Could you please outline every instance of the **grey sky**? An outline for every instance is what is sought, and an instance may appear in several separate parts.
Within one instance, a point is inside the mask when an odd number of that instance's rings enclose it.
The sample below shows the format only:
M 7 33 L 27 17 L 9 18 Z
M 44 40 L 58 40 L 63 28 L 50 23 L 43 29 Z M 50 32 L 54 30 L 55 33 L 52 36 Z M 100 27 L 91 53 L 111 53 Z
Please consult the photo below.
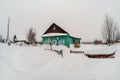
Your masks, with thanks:
M 0 0 L 0 34 L 1 34 L 5 37 L 6 37 L 6 33 L 7 21 L 8 16 L 12 17 L 11 18 L 10 27 L 10 34 L 11 38 L 14 34 L 21 35 L 26 35 L 27 31 L 30 27 L 34 27 L 36 29 L 38 37 L 40 37 L 49 26 L 54 22 L 63 28 L 67 31 L 71 33 L 71 35 L 74 35 L 80 37 L 84 40 L 89 41 L 87 40 L 101 39 L 101 28 L 103 25 L 104 14 L 109 14 L 110 16 L 114 18 L 114 20 L 118 22 L 119 25 L 120 21 L 120 0 Z

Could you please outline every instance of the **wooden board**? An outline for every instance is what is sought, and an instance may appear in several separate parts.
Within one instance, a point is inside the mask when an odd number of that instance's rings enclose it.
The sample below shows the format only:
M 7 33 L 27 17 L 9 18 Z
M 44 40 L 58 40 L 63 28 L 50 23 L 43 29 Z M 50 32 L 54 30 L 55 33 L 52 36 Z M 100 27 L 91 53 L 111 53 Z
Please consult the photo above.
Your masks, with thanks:
M 110 54 L 86 54 L 84 55 L 90 58 L 114 58 L 114 56 L 116 52 L 114 52 Z

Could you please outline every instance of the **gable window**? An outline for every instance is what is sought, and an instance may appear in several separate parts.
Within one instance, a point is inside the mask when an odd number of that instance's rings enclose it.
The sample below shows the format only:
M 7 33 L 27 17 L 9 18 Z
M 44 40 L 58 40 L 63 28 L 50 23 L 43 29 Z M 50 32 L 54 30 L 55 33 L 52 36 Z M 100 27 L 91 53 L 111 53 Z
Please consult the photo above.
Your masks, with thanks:
M 56 30 L 55 26 L 53 30 Z

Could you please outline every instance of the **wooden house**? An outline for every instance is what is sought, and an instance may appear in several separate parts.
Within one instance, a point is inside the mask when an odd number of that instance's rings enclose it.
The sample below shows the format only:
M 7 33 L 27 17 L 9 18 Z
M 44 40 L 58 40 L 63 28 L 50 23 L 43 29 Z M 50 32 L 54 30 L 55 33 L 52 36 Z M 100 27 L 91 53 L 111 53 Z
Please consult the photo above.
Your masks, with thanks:
M 75 47 L 80 47 L 80 42 L 81 38 L 77 38 L 72 36 L 67 32 L 60 27 L 54 23 L 45 31 L 45 32 L 42 36 L 42 43 L 45 44 L 58 45 L 56 46 L 63 45 L 64 45 L 68 47 L 69 48 L 72 43 Z

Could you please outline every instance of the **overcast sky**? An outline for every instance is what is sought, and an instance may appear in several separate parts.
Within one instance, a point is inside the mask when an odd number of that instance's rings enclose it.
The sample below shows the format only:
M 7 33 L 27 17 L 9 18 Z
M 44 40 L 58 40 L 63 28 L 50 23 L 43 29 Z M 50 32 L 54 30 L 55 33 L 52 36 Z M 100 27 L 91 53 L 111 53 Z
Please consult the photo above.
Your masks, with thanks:
M 12 37 L 14 34 L 19 35 L 26 35 L 27 32 L 30 27 L 31 27 L 35 28 L 37 33 L 37 37 L 40 37 L 53 22 L 54 22 L 64 29 L 69 33 L 72 35 L 79 37 L 86 41 L 97 39 L 101 39 L 101 28 L 103 25 L 103 21 L 105 14 L 107 14 L 112 17 L 113 17 L 114 20 L 118 22 L 119 25 L 120 21 L 120 0 L 0 0 L 0 34 L 2 34 L 5 38 L 6 36 L 7 21 L 8 17 L 11 17 L 10 24 L 10 36 Z

